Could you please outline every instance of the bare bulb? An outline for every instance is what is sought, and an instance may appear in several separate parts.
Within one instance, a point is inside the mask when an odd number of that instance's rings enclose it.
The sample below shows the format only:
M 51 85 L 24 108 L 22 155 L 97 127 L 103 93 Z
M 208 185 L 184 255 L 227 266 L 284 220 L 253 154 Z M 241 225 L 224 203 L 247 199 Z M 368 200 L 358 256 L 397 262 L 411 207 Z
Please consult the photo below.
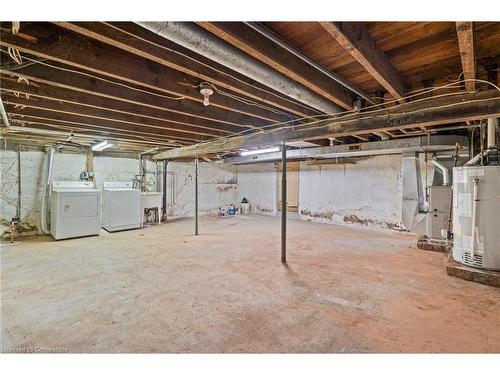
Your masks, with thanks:
M 202 84 L 200 91 L 203 97 L 203 104 L 204 106 L 208 106 L 210 104 L 209 100 L 209 96 L 213 94 L 214 91 L 213 90 L 211 86 L 207 84 Z
M 204 94 L 204 98 L 203 103 L 204 106 L 208 106 L 210 104 L 209 101 L 209 94 Z

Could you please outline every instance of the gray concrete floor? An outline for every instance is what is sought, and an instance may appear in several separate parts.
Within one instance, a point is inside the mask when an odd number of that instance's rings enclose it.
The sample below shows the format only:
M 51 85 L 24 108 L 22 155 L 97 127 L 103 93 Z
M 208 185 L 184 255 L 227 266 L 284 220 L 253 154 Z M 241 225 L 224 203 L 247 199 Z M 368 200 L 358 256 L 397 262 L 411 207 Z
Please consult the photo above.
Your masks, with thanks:
M 47 237 L 37 237 L 13 246 L 4 246 L 1 251 L 1 334 L 3 350 L 29 347 L 58 348 L 72 352 L 403 352 L 500 352 L 500 290 L 445 276 L 445 255 L 417 250 L 415 235 L 311 223 L 289 220 L 288 265 L 280 264 L 279 230 L 280 226 L 278 217 L 246 216 L 226 219 L 201 218 L 199 237 L 193 236 L 193 220 L 183 220 L 145 229 L 56 242 Z

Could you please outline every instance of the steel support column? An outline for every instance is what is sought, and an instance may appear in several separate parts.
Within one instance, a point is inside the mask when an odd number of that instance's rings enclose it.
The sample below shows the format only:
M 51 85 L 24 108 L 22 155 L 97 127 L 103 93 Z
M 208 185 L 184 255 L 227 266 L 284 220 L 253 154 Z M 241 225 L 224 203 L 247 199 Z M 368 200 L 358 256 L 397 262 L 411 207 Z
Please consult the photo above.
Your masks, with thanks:
M 195 161 L 195 235 L 198 235 L 199 231 L 198 233 L 198 158 L 196 158 Z
M 286 264 L 286 227 L 287 205 L 287 185 L 286 174 L 287 164 L 286 145 L 283 141 L 282 150 L 282 179 L 281 184 L 282 182 L 281 190 L 282 188 L 281 201 L 281 262 Z
M 166 220 L 167 210 L 167 174 L 168 160 L 164 160 L 163 163 L 163 170 L 162 183 L 163 187 L 162 196 L 162 213 L 164 220 Z

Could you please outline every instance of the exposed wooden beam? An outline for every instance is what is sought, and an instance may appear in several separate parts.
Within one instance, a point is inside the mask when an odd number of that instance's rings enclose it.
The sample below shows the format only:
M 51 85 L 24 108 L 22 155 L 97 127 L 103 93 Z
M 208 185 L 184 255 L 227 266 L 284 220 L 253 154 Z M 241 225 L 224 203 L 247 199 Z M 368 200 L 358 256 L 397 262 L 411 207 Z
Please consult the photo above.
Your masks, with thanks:
M 83 69 L 89 72 L 143 87 L 143 88 L 157 91 L 173 99 L 165 99 L 166 106 L 171 102 L 178 102 L 186 111 L 196 113 L 203 113 L 210 117 L 225 116 L 229 121 L 257 126 L 265 125 L 271 122 L 285 121 L 291 119 L 287 116 L 278 114 L 253 106 L 244 104 L 237 100 L 221 95 L 213 95 L 210 99 L 211 105 L 204 107 L 202 103 L 203 99 L 197 87 L 199 80 L 175 70 L 122 51 L 113 47 L 107 46 L 50 24 L 26 24 L 23 32 L 38 35 L 49 34 L 50 36 L 39 39 L 35 45 L 4 31 L 0 33 L 0 45 L 4 47 L 13 47 L 22 52 L 68 65 L 74 68 Z
M 189 134 L 168 130 L 161 126 L 146 124 L 139 122 L 132 121 L 133 119 L 127 117 L 121 119 L 106 117 L 106 113 L 99 111 L 86 109 L 69 104 L 59 103 L 55 101 L 37 101 L 30 99 L 12 97 L 3 99 L 4 104 L 9 108 L 6 112 L 15 112 L 21 114 L 29 114 L 47 117 L 57 119 L 70 119 L 73 121 L 79 121 L 83 119 L 90 123 L 95 123 L 104 124 L 111 129 L 131 129 L 135 131 L 156 131 L 157 134 L 162 134 L 167 135 L 172 138 L 188 141 L 201 141 L 215 137 L 213 135 L 205 136 L 197 134 Z M 25 106 L 25 110 L 14 109 L 15 105 L 20 108 Z
M 374 40 L 361 22 L 320 22 L 324 29 L 345 49 L 396 99 L 400 99 L 404 96 L 405 90 L 405 86 L 404 82 L 388 58 L 383 51 L 379 49 Z
M 437 125 L 500 116 L 500 95 L 495 89 L 491 91 L 459 94 L 432 98 L 422 101 L 406 103 L 396 107 L 379 110 L 374 113 L 361 113 L 343 116 L 336 119 L 322 120 L 315 124 L 308 124 L 300 128 L 288 129 L 282 129 L 266 133 L 256 134 L 250 137 L 236 137 L 225 139 L 219 139 L 209 142 L 154 154 L 154 159 L 172 159 L 190 157 L 216 153 L 248 147 L 278 144 L 284 141 L 294 141 L 343 136 L 351 134 L 364 134 L 375 131 L 383 131 L 408 127 Z
M 222 39 L 264 63 L 288 77 L 296 81 L 318 94 L 348 110 L 352 109 L 355 98 L 354 94 L 330 78 L 312 67 L 293 54 L 243 23 L 239 22 L 197 22 L 197 24 Z
M 150 115 L 143 107 L 115 100 L 94 96 L 46 85 L 41 86 L 37 86 L 33 83 L 29 85 L 13 82 L 6 77 L 2 75 L 0 88 L 5 98 L 11 97 L 15 94 L 24 96 L 29 95 L 30 98 L 37 98 L 37 104 L 43 103 L 49 101 L 54 101 L 59 108 L 64 102 L 67 108 L 73 108 L 75 111 L 85 113 L 97 113 L 106 118 L 116 119 L 134 122 L 144 124 L 145 127 L 152 126 L 160 129 L 176 131 L 187 135 L 192 134 L 210 136 L 221 136 L 233 133 L 226 130 L 222 130 L 215 127 L 211 128 L 207 127 L 195 127 L 189 124 L 181 124 L 169 121 L 158 116 Z
M 46 66 L 48 65 L 32 64 L 13 70 L 6 70 L 0 69 L 0 74 L 5 76 L 9 75 L 28 78 L 29 81 L 47 85 L 60 89 L 71 91 L 70 97 L 86 96 L 91 100 L 100 100 L 93 97 L 122 101 L 122 107 L 116 103 L 116 108 L 130 107 L 142 114 L 162 118 L 167 121 L 203 129 L 218 129 L 224 131 L 236 131 L 248 128 L 242 124 L 228 121 L 222 115 L 215 118 L 209 117 L 204 113 L 194 114 L 185 110 L 182 103 L 169 101 L 152 93 L 130 89 L 122 86 L 99 80 L 76 73 L 60 70 L 58 65 Z
M 471 92 L 475 90 L 475 86 L 476 72 L 477 71 L 475 54 L 474 31 L 474 26 L 473 22 L 456 22 L 456 27 L 458 39 L 463 72 L 465 80 L 471 80 L 464 83 L 467 91 Z
M 103 137 L 110 138 L 120 138 L 148 143 L 154 145 L 172 144 L 185 145 L 189 145 L 190 142 L 177 141 L 164 137 L 160 137 L 142 132 L 138 132 L 122 130 L 110 129 L 105 126 L 75 122 L 41 118 L 34 116 L 19 116 L 15 113 L 11 113 L 13 125 L 21 126 L 27 132 L 31 129 L 39 129 L 63 131 L 69 134 L 75 132 L 88 134 L 97 138 Z
M 218 64 L 151 32 L 135 24 L 122 22 L 121 23 L 81 22 L 72 23 L 68 22 L 55 22 L 59 26 L 88 37 L 113 46 L 197 78 L 201 81 L 207 81 L 222 89 L 228 90 L 264 105 L 270 106 L 276 110 L 283 110 L 299 117 L 314 115 L 316 112 L 309 109 L 304 106 L 275 93 L 268 89 L 261 88 L 255 84 L 248 83 L 234 72 Z

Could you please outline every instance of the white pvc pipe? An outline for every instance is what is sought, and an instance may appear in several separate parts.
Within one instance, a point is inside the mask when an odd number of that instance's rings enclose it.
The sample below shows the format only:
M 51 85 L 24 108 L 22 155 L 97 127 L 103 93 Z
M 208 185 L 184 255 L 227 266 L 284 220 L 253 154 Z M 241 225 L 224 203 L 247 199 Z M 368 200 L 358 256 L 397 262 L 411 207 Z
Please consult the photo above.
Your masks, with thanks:
M 186 22 L 136 22 L 141 26 L 150 31 L 231 69 L 298 101 L 328 114 L 343 111 L 340 107 L 330 101 L 280 73 L 202 28 L 192 23 Z
M 498 125 L 498 118 L 490 118 L 488 119 L 487 128 L 487 147 L 488 149 L 496 147 L 496 129 Z
M 435 159 L 431 159 L 432 164 L 436 166 L 441 172 L 443 176 L 443 186 L 446 186 L 450 184 L 449 172 L 448 168 Z
M 0 96 L 0 110 L 2 118 L 4 123 L 7 128 L 10 128 L 10 123 L 8 118 L 7 113 L 4 107 L 3 102 Z
M 479 180 L 474 178 L 473 183 L 473 197 L 472 218 L 472 228 L 471 249 L 471 262 L 473 265 L 475 249 L 476 235 L 476 224 L 477 208 L 478 184 Z

